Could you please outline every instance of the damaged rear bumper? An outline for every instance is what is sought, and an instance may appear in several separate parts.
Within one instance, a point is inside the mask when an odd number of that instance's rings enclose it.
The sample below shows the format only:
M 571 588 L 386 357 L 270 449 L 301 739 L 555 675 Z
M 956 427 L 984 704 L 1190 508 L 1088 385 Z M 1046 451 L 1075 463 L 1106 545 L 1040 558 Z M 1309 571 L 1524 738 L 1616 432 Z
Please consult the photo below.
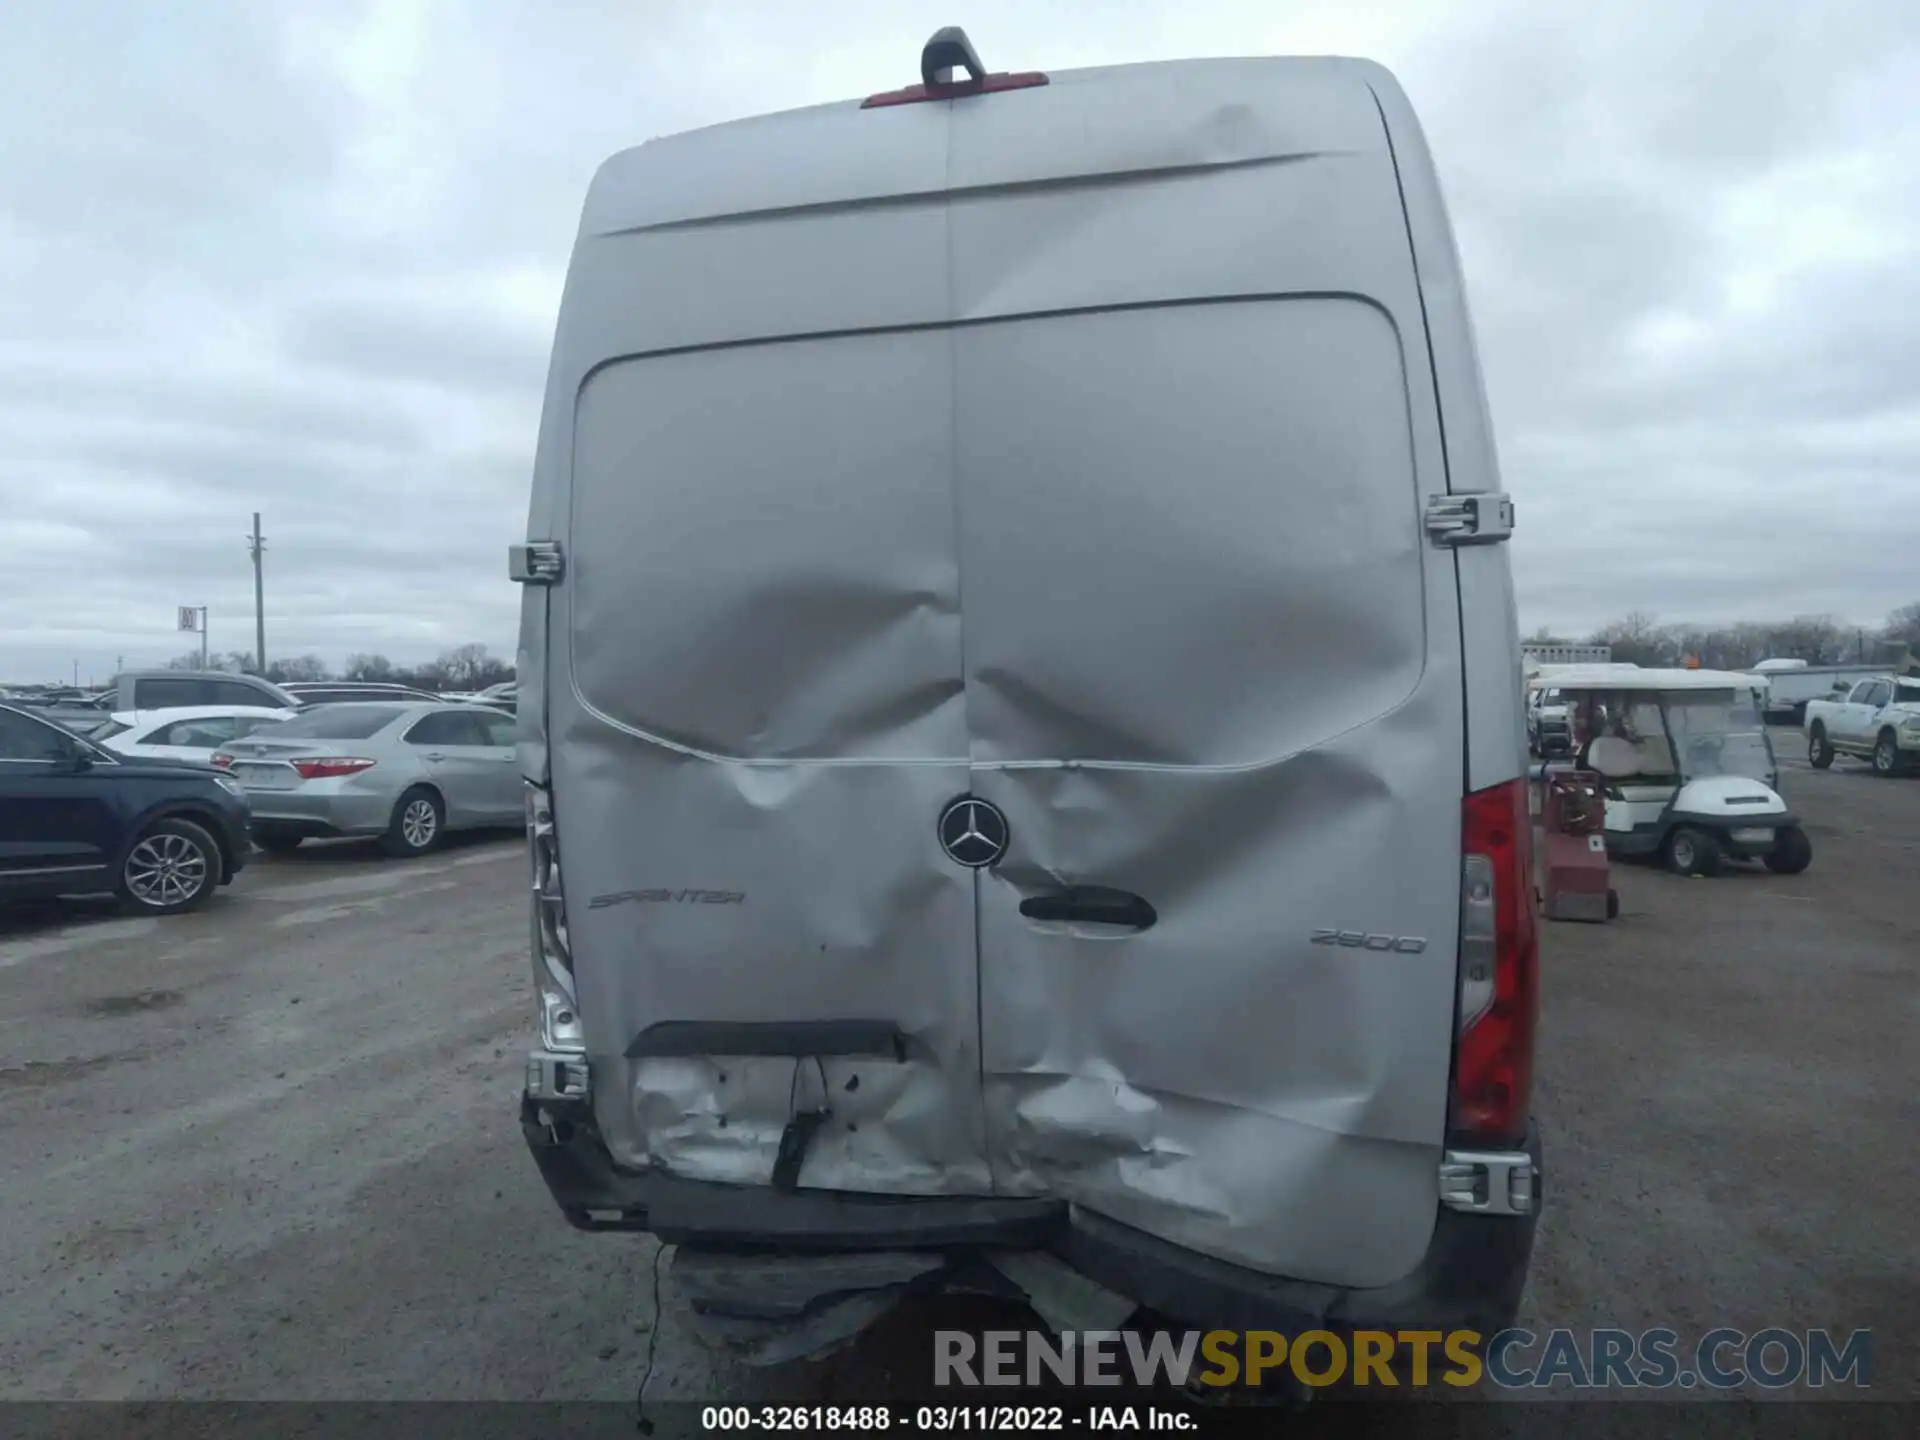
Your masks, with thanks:
M 522 1105 L 522 1130 L 547 1186 L 567 1219 L 579 1229 L 645 1232 L 664 1242 L 706 1251 L 819 1253 L 1036 1250 L 1050 1252 L 1082 1275 L 1160 1317 L 1189 1327 L 1243 1330 L 1473 1329 L 1487 1336 L 1511 1323 L 1525 1282 L 1539 1211 L 1540 1141 L 1531 1130 L 1525 1147 L 1535 1166 L 1534 1203 L 1525 1214 L 1471 1214 L 1436 1202 L 1436 1223 L 1424 1258 L 1408 1275 L 1384 1287 L 1353 1289 L 1277 1277 L 1198 1254 L 1061 1201 L 991 1197 L 907 1198 L 727 1185 L 617 1168 L 597 1130 L 588 1101 L 526 1098 Z

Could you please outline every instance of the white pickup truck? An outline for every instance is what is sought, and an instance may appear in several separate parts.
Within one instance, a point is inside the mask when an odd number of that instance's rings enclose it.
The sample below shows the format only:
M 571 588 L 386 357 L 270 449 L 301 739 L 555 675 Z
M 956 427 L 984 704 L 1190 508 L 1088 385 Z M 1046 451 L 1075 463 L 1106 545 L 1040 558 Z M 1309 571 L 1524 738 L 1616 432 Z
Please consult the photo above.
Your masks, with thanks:
M 1826 769 L 1838 753 L 1870 759 L 1876 773 L 1887 777 L 1920 766 L 1920 677 L 1885 675 L 1857 681 L 1845 695 L 1807 702 L 1804 723 L 1809 761 L 1815 768 Z

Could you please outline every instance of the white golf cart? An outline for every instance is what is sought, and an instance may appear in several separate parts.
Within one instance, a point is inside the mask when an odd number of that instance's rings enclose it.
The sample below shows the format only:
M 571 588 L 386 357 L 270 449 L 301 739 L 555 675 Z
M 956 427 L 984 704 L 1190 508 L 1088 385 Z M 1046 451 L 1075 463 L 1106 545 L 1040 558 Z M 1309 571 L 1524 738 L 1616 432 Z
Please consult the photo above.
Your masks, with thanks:
M 1706 875 L 1716 872 L 1724 859 L 1762 860 L 1776 874 L 1798 874 L 1812 859 L 1810 840 L 1777 791 L 1777 765 L 1762 717 L 1757 677 L 1733 672 L 1679 669 L 1608 670 L 1584 668 L 1555 675 L 1553 684 L 1568 698 L 1576 765 L 1602 776 L 1606 799 L 1604 834 L 1609 855 L 1659 858 L 1678 873 Z

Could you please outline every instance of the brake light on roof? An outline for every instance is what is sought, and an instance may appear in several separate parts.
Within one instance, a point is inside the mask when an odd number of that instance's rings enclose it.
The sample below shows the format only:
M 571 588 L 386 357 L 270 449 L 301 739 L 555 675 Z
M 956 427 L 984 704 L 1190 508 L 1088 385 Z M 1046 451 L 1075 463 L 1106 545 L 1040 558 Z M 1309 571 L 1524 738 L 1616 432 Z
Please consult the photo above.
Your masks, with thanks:
M 965 32 L 958 27 L 946 27 L 936 32 L 923 47 L 921 59 L 922 84 L 869 96 L 862 104 L 861 109 L 880 108 L 1044 86 L 1049 83 L 1047 75 L 1039 72 L 987 73 Z M 959 71 L 965 71 L 965 78 L 956 78 Z
M 1461 918 L 1456 1044 L 1449 1124 L 1453 1137 L 1482 1145 L 1512 1145 L 1522 1141 L 1528 1124 L 1538 1002 L 1538 940 L 1532 876 L 1532 825 L 1525 777 L 1467 795 L 1463 805 Z
M 371 758 L 353 757 L 315 757 L 295 759 L 290 762 L 303 779 L 332 778 L 358 773 L 373 767 L 377 762 Z

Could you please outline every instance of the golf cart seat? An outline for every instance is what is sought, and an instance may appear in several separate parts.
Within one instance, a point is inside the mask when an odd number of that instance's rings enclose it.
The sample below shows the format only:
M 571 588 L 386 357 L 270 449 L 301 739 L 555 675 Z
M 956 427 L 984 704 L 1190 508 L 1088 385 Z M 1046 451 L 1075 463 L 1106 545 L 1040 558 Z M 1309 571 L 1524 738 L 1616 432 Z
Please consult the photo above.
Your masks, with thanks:
M 1669 748 L 1663 740 L 1630 741 L 1618 736 L 1603 736 L 1593 740 L 1588 751 L 1588 766 L 1607 778 L 1624 778 L 1638 776 L 1663 776 L 1672 773 L 1672 758 Z

